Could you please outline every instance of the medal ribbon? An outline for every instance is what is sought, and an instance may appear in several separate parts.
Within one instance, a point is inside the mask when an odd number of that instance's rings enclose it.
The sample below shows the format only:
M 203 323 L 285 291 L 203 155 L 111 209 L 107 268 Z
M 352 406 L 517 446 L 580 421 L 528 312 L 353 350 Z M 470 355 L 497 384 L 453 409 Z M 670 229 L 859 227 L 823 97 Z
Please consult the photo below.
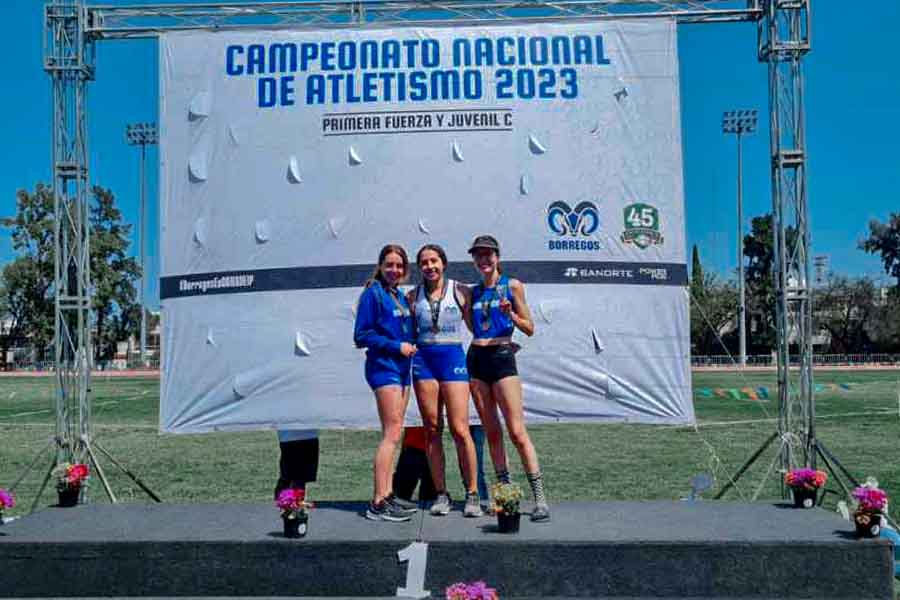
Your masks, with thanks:
M 400 292 L 395 288 L 388 288 L 387 291 L 393 302 L 396 307 L 400 310 L 401 316 L 401 329 L 404 334 L 409 334 L 408 328 L 405 317 L 406 317 L 406 312 L 398 297 Z
M 426 300 L 428 304 L 431 316 L 432 328 L 431 327 L 432 333 L 439 333 L 439 322 L 441 306 L 443 301 L 446 296 L 448 284 L 446 279 L 442 279 L 442 283 L 443 287 L 441 295 L 438 300 L 431 300 L 426 288 Z

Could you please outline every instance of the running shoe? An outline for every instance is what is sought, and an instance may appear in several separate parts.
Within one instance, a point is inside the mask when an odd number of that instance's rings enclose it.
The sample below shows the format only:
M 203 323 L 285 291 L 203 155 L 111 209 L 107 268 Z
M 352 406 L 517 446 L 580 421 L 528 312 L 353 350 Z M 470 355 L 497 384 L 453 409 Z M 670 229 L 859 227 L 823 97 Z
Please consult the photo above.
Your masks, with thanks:
M 439 492 L 436 499 L 430 509 L 431 514 L 435 516 L 444 516 L 450 513 L 451 507 L 451 498 L 447 492 Z
M 533 522 L 544 522 L 550 520 L 550 512 L 548 504 L 540 503 L 542 504 L 537 504 L 532 512 L 530 519 Z
M 377 521 L 400 522 L 409 521 L 411 517 L 410 513 L 405 512 L 397 505 L 386 498 L 378 503 L 370 502 L 365 515 L 367 519 Z
M 479 496 L 477 492 L 467 492 L 465 504 L 463 513 L 465 517 L 474 518 L 483 516 L 484 513 L 481 507 Z
M 418 503 L 398 497 L 392 493 L 385 499 L 396 506 L 403 512 L 410 514 L 414 514 L 419 511 Z

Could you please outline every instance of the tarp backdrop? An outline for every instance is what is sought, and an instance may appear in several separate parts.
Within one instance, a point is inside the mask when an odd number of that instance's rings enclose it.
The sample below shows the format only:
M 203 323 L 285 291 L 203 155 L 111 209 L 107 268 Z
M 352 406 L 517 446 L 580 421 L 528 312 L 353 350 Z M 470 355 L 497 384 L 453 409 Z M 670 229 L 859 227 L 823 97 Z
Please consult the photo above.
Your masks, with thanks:
M 524 24 L 505 26 L 165 34 L 160 41 L 161 287 L 163 314 L 163 370 L 160 427 L 165 432 L 314 427 L 373 427 L 378 423 L 373 397 L 363 378 L 364 353 L 351 343 L 355 304 L 383 243 L 399 242 L 413 254 L 424 243 L 441 243 L 450 254 L 452 275 L 470 283 L 477 277 L 465 251 L 474 235 L 490 232 L 500 239 L 505 272 L 526 282 L 537 331 L 518 355 L 530 422 L 623 421 L 654 423 L 692 423 L 676 26 L 672 21 L 581 24 Z

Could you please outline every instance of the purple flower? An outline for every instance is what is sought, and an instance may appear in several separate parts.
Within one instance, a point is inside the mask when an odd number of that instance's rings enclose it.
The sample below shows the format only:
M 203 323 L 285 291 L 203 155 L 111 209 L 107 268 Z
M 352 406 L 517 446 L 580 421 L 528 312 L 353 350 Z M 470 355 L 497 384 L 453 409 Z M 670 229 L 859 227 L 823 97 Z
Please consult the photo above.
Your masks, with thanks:
M 447 600 L 498 600 L 498 596 L 496 590 L 487 586 L 484 581 L 477 581 L 469 584 L 461 582 L 452 585 L 446 588 L 445 595 Z
M 7 508 L 13 508 L 16 504 L 14 496 L 10 492 L 0 487 L 0 510 Z
M 853 497 L 857 500 L 859 509 L 860 510 L 871 512 L 880 512 L 887 506 L 887 496 L 885 492 L 875 487 L 862 486 L 856 488 L 853 492 Z
M 289 488 L 280 492 L 276 501 L 276 506 L 286 513 L 303 511 L 310 506 L 305 501 L 305 490 L 298 488 Z

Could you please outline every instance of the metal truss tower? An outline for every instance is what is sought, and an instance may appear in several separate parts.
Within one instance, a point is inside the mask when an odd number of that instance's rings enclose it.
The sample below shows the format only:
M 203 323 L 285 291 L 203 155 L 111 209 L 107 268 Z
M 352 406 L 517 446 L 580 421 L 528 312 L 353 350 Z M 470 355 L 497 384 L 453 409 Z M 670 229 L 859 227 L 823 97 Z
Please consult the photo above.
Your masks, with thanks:
M 770 116 L 770 139 L 772 190 L 777 348 L 778 412 L 778 432 L 780 436 L 782 469 L 786 470 L 799 464 L 814 466 L 816 462 L 815 413 L 812 355 L 812 339 L 809 212 L 808 208 L 806 166 L 807 162 L 802 59 L 810 49 L 810 15 L 809 0 L 763 0 L 764 17 L 758 22 L 758 43 L 759 59 L 768 63 Z M 792 348 L 798 360 L 792 361 Z
M 52 186 L 54 194 L 55 305 L 56 433 L 56 462 L 85 460 L 86 447 L 82 442 L 90 439 L 91 407 L 89 396 L 92 359 L 91 324 L 90 232 L 88 193 L 89 173 L 87 117 L 87 83 L 94 78 L 94 47 L 92 39 L 85 33 L 86 10 L 79 0 L 56 0 L 45 5 L 44 68 L 51 78 L 53 111 L 51 165 L 53 175 Z
M 52 163 L 56 204 L 56 287 L 57 460 L 90 458 L 96 465 L 91 448 L 90 371 L 91 364 L 87 114 L 85 103 L 87 83 L 94 78 L 93 47 L 98 40 L 153 37 L 170 30 L 229 30 L 266 28 L 307 29 L 440 24 L 496 24 L 512 22 L 578 22 L 623 19 L 674 18 L 680 23 L 757 22 L 759 60 L 769 65 L 771 165 L 776 267 L 775 279 L 779 418 L 777 430 L 745 467 L 776 439 L 781 439 L 781 466 L 785 469 L 800 464 L 815 465 L 817 454 L 830 465 L 829 455 L 816 440 L 812 356 L 810 246 L 806 176 L 805 120 L 802 60 L 810 48 L 810 0 L 419 0 L 208 2 L 123 6 L 86 6 L 82 0 L 51 0 L 46 7 L 45 67 L 52 80 L 54 102 Z

